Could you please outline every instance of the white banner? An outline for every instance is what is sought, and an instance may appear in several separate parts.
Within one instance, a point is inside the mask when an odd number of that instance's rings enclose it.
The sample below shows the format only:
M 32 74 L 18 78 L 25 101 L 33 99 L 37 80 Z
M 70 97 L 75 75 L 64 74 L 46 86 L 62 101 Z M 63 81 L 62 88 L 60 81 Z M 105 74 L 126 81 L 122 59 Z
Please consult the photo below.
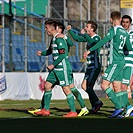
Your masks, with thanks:
M 49 73 L 43 73 L 45 72 L 39 73 L 28 73 L 22 72 L 10 73 L 6 72 L 4 76 L 3 73 L 0 73 L 0 91 L 3 93 L 0 93 L 0 100 L 8 99 L 17 100 L 24 100 L 33 99 L 37 99 L 41 100 L 43 93 L 39 88 L 40 81 L 39 78 L 41 75 L 45 80 L 48 74 Z M 74 83 L 78 90 L 80 91 L 83 98 L 88 98 L 88 97 L 87 93 L 83 90 L 81 88 L 81 84 L 84 77 L 84 73 L 74 73 Z M 52 91 L 52 98 L 53 100 L 60 99 L 66 99 L 66 97 L 62 90 L 60 86 L 55 86 Z M 94 89 L 101 89 L 100 86 L 101 85 L 96 84 L 94 87 Z M 5 79 L 6 76 L 6 81 Z M 7 85 L 7 89 L 6 87 Z

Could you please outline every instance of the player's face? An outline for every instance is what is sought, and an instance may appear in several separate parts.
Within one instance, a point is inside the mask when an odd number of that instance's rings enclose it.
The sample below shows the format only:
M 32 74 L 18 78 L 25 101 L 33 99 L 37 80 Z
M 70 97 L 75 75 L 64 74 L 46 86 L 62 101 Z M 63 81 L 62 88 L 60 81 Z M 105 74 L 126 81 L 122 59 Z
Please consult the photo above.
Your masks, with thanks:
M 85 28 L 86 32 L 90 35 L 90 32 L 94 29 L 91 28 L 91 24 L 87 24 Z
M 125 30 L 129 30 L 131 24 L 128 18 L 126 18 L 122 19 L 122 23 L 121 21 L 122 26 Z
M 53 26 L 52 26 L 48 24 L 46 24 L 45 29 L 48 35 L 52 35 Z

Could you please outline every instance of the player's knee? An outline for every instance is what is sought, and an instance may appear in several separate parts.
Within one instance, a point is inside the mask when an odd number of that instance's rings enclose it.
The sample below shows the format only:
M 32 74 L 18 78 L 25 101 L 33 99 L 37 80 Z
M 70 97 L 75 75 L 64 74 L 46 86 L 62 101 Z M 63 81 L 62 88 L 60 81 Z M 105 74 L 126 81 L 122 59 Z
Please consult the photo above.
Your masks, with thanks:
M 126 84 L 122 84 L 122 91 L 127 91 L 128 87 L 128 85 Z
M 101 88 L 104 90 L 106 90 L 108 87 L 106 84 L 102 83 L 101 84 Z
M 46 90 L 52 90 L 52 84 L 51 83 L 46 81 L 45 85 L 44 86 L 44 90 L 48 91 Z

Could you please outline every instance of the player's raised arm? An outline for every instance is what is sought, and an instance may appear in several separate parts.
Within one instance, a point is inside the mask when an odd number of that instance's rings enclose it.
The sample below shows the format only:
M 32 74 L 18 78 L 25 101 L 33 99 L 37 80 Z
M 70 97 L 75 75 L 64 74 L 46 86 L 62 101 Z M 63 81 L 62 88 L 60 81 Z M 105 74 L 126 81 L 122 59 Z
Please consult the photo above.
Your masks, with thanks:
M 85 40 L 91 44 L 95 43 L 95 44 L 100 41 L 101 38 L 100 37 L 94 38 L 96 37 L 92 38 L 86 33 L 83 34 L 83 36 L 87 39 Z
M 72 29 L 71 30 L 70 26 L 67 27 L 68 32 L 72 37 L 75 41 L 80 42 L 86 42 L 86 41 L 83 36 L 77 35 L 76 35 Z
M 74 44 L 71 39 L 67 36 L 64 37 L 64 38 L 66 41 L 68 45 L 72 47 Z
M 100 48 L 109 41 L 109 39 L 106 35 L 104 38 L 95 45 L 89 49 L 90 52 L 95 50 L 99 48 Z

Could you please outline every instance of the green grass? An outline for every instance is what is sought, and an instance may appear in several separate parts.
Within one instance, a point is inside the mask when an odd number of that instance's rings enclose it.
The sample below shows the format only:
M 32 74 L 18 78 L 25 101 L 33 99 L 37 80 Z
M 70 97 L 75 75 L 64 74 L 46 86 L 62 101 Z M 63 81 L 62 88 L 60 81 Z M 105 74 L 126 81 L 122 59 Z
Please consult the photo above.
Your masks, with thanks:
M 56 132 L 65 133 L 93 133 L 98 132 L 103 133 L 107 131 L 108 132 L 112 132 L 113 129 L 116 132 L 126 133 L 127 132 L 126 128 L 128 128 L 128 130 L 132 129 L 133 117 L 126 118 L 120 119 L 116 118 L 112 119 L 109 119 L 108 116 L 111 115 L 114 109 L 114 106 L 110 100 L 106 98 L 101 98 L 104 104 L 103 106 L 97 114 L 88 114 L 90 115 L 74 118 L 63 118 L 62 115 L 70 111 L 66 100 L 52 100 L 50 106 L 50 108 L 51 116 L 47 117 L 42 117 L 30 115 L 27 110 L 37 108 L 40 106 L 40 100 L 28 100 L 24 101 L 20 100 L 8 100 L 0 101 L 0 132 L 3 133 L 9 132 L 12 133 L 35 133 L 33 132 L 40 133 L 44 133 L 42 132 L 48 133 L 52 133 Z M 84 99 L 86 105 L 88 109 L 91 109 L 90 102 L 86 99 Z M 77 112 L 79 112 L 80 108 L 79 104 L 75 100 L 75 104 Z M 130 99 L 130 103 L 132 104 L 132 102 Z
M 0 102 L 0 118 L 23 118 L 30 117 L 34 117 L 26 111 L 31 109 L 31 110 L 40 106 L 40 100 L 28 100 L 24 101 L 18 100 L 5 100 Z M 66 100 L 52 100 L 50 105 L 50 109 L 51 115 L 50 117 L 62 117 L 62 115 L 68 112 L 69 112 L 69 108 Z M 88 115 L 84 117 L 86 118 L 107 118 L 110 113 L 111 110 L 112 112 L 113 107 L 112 103 L 107 99 L 100 99 L 103 101 L 104 105 L 99 112 L 95 115 Z M 76 100 L 75 103 L 75 104 L 77 112 L 81 111 L 80 110 L 80 107 Z M 90 105 L 89 101 L 86 99 L 84 99 L 87 107 L 89 109 L 91 108 Z
M 3 100 L 5 101 L 0 101 L 0 118 L 21 118 L 36 117 L 30 114 L 29 114 L 27 110 L 31 110 L 39 107 L 40 105 L 40 100 Z M 52 100 L 50 105 L 50 109 L 51 115 L 50 117 L 62 117 L 62 115 L 70 111 L 66 100 Z M 85 118 L 108 118 L 109 115 L 113 112 L 114 108 L 114 106 L 110 100 L 106 98 L 101 98 L 101 101 L 102 99 L 104 105 L 103 106 L 97 114 L 90 114 L 86 116 L 82 116 Z M 88 109 L 91 109 L 91 107 L 88 99 L 84 99 L 86 105 Z M 75 101 L 75 104 L 77 112 L 79 113 L 80 109 L 80 107 L 77 101 Z M 132 101 L 129 102 L 132 103 Z

